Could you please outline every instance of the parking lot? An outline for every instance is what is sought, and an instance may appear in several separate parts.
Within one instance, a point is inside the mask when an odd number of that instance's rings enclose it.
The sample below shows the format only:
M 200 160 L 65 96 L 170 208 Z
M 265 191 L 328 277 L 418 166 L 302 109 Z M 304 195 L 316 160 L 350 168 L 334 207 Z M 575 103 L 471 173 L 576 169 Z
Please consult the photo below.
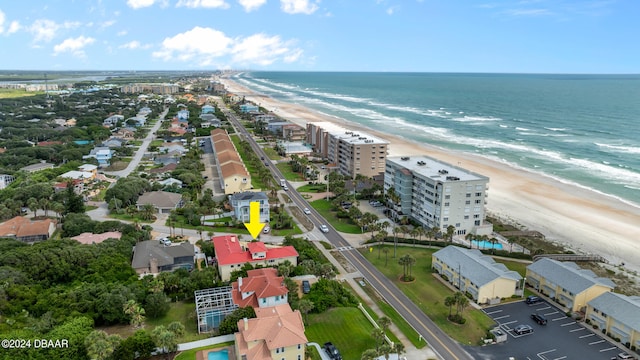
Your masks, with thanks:
M 507 359 L 511 357 L 518 359 L 540 359 L 545 360 L 576 359 L 610 359 L 622 351 L 617 346 L 601 337 L 599 331 L 595 331 L 586 324 L 577 322 L 563 313 L 555 307 L 544 301 L 539 303 L 529 305 L 522 301 L 519 302 L 485 308 L 484 312 L 493 319 L 507 335 L 507 341 L 499 344 L 477 347 L 467 347 L 468 351 L 476 358 L 489 359 Z M 518 335 L 512 330 L 519 325 L 528 325 L 533 328 L 533 332 L 526 334 Z M 547 325 L 540 325 L 530 318 L 533 313 L 541 315 L 547 319 Z

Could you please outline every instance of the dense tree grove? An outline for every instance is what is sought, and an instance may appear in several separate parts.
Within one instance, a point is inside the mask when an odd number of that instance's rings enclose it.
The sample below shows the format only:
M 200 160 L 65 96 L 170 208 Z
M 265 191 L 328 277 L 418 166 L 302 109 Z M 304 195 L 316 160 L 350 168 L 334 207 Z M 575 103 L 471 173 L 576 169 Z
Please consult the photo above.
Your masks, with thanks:
M 345 288 L 337 280 L 318 279 L 320 280 L 311 286 L 311 291 L 304 297 L 312 302 L 314 306 L 311 312 L 319 313 L 323 312 L 332 307 L 348 307 L 357 306 L 358 302 L 354 295 Z

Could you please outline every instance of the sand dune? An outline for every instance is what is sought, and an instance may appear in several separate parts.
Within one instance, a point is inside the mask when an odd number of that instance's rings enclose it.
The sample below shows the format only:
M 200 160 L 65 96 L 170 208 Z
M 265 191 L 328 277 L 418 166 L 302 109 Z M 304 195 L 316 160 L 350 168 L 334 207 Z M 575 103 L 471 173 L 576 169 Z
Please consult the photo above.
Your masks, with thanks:
M 471 154 L 441 149 L 425 144 L 416 144 L 399 137 L 392 136 L 377 129 L 365 128 L 346 121 L 321 114 L 299 105 L 286 103 L 261 95 L 252 95 L 252 91 L 228 79 L 221 79 L 229 91 L 244 95 L 246 99 L 274 112 L 279 116 L 303 126 L 308 122 L 319 121 L 329 121 L 354 130 L 366 131 L 390 142 L 389 152 L 391 156 L 424 154 L 490 177 L 490 183 L 487 208 L 490 214 L 507 219 L 525 226 L 531 230 L 537 230 L 545 234 L 548 240 L 560 243 L 577 252 L 603 255 L 613 264 L 625 263 L 627 268 L 640 272 L 640 209 L 610 197 L 572 185 L 562 183 L 547 177 Z

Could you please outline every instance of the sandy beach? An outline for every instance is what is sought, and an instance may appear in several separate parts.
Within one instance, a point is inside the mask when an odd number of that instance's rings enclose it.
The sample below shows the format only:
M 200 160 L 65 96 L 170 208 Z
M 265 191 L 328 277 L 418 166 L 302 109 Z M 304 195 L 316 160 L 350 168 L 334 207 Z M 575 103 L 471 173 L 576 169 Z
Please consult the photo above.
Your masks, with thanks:
M 220 79 L 229 91 L 245 96 L 247 100 L 254 102 L 283 118 L 303 126 L 308 122 L 321 121 L 329 121 L 350 129 L 368 132 L 390 142 L 389 156 L 412 155 L 422 154 L 453 164 L 489 177 L 490 181 L 487 209 L 490 214 L 541 232 L 551 241 L 559 242 L 577 253 L 599 254 L 605 257 L 613 264 L 625 263 L 625 268 L 640 272 L 640 209 L 610 197 L 576 186 L 562 183 L 544 176 L 471 154 L 441 149 L 425 144 L 417 144 L 384 132 L 384 129 L 373 129 L 356 126 L 349 122 L 320 114 L 302 106 L 283 102 L 259 95 L 229 79 Z

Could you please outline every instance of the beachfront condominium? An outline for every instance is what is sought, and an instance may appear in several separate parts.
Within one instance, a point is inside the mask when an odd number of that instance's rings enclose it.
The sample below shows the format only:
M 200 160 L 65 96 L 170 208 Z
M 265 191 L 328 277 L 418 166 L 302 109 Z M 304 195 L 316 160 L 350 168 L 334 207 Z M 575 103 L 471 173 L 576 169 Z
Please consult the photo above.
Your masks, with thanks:
M 329 122 L 309 122 L 307 126 L 307 142 L 312 145 L 314 151 L 333 164 L 341 174 L 353 179 L 359 174 L 370 178 L 384 173 L 389 142 L 360 131 L 349 130 Z
M 426 156 L 387 157 L 384 179 L 384 193 L 394 200 L 390 210 L 394 216 L 400 218 L 407 217 L 428 228 L 438 227 L 443 233 L 452 224 L 455 228 L 454 234 L 461 235 L 469 234 L 488 235 L 492 232 L 492 225 L 485 222 L 485 208 L 489 178 L 437 160 Z

